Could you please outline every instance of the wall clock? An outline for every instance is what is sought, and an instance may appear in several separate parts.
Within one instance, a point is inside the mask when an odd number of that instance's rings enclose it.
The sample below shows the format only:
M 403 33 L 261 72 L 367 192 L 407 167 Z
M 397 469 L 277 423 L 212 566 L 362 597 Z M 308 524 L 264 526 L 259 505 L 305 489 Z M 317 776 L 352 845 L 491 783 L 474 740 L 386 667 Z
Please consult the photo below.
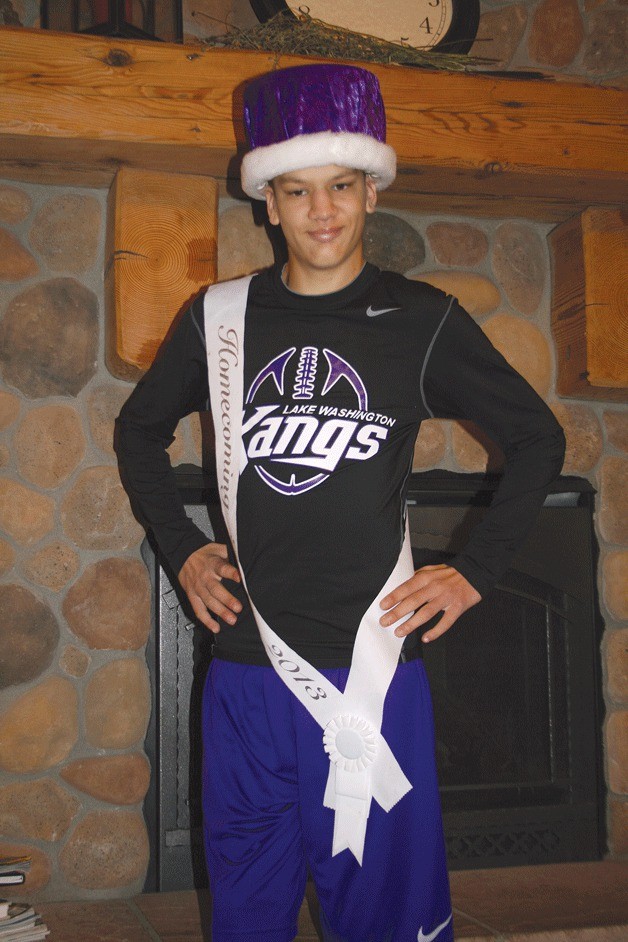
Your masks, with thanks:
M 465 53 L 469 51 L 475 37 L 479 21 L 479 0 L 309 0 L 303 3 L 293 0 L 249 0 L 259 20 L 263 22 L 280 12 L 291 12 L 297 14 L 299 10 L 332 25 L 362 33 L 367 33 L 392 42 L 404 41 L 418 48 L 429 48 L 438 47 L 440 51 Z

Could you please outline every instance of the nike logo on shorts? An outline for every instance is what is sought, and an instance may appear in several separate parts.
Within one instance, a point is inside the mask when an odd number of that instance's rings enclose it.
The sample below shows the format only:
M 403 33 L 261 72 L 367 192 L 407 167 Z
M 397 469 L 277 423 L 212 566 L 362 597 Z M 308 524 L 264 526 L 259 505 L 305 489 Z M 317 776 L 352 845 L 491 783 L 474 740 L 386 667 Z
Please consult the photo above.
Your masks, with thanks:
M 419 930 L 417 937 L 417 942 L 432 942 L 449 923 L 452 918 L 451 912 L 447 919 L 433 930 L 432 932 L 427 935 L 423 933 L 422 926 Z
M 394 307 L 386 309 L 374 310 L 370 305 L 366 311 L 367 317 L 375 317 L 387 313 L 400 310 L 402 309 L 399 307 Z

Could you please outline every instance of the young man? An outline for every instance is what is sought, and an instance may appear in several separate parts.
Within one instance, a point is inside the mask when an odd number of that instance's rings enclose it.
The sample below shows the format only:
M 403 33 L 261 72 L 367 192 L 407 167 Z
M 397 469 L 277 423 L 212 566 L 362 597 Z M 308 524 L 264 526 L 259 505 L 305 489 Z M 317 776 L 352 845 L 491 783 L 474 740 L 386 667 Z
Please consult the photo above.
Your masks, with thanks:
M 287 942 L 294 937 L 308 869 L 317 887 L 325 939 L 346 942 L 452 942 L 453 930 L 435 771 L 430 698 L 420 654 L 422 644 L 437 639 L 494 585 L 529 530 L 550 482 L 561 471 L 563 435 L 548 409 L 452 298 L 429 286 L 365 264 L 361 239 L 366 215 L 375 211 L 377 192 L 395 178 L 395 154 L 385 142 L 385 119 L 377 79 L 366 70 L 336 64 L 276 71 L 253 82 L 245 94 L 245 120 L 251 146 L 242 166 L 243 187 L 252 198 L 265 198 L 271 223 L 283 227 L 289 260 L 249 280 L 213 287 L 187 311 L 161 355 L 125 405 L 118 423 L 118 453 L 130 493 L 186 592 L 196 617 L 217 635 L 204 698 L 204 808 L 207 860 L 214 903 L 213 942 Z M 491 507 L 465 548 L 451 563 L 413 570 L 405 517 L 405 492 L 417 430 L 424 417 L 473 418 L 501 445 L 507 467 Z M 218 483 L 232 546 L 210 543 L 185 515 L 165 450 L 182 415 L 206 408 L 209 397 L 216 428 Z

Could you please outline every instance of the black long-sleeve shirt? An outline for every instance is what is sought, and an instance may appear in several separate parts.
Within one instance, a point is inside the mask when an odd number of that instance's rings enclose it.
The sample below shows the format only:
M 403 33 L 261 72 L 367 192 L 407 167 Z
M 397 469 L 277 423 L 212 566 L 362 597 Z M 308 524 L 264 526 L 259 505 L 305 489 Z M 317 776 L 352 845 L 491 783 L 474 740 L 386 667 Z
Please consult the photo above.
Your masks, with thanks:
M 490 508 L 452 564 L 484 597 L 508 566 L 533 523 L 550 483 L 560 473 L 564 452 L 564 434 L 546 405 L 494 347 L 457 301 L 435 288 L 368 265 L 350 286 L 327 296 L 302 296 L 288 290 L 276 266 L 256 277 L 251 285 L 245 323 L 243 440 L 247 461 L 238 486 L 238 559 L 257 607 L 278 634 L 317 667 L 348 664 L 358 623 L 395 564 L 402 540 L 406 489 L 416 435 L 423 418 L 471 419 L 481 426 L 505 453 L 505 469 Z M 123 407 L 117 425 L 117 450 L 127 489 L 175 573 L 190 555 L 209 540 L 186 516 L 166 451 L 181 417 L 209 407 L 202 297 L 183 316 L 166 347 Z M 250 611 L 245 608 L 234 628 L 226 626 L 217 638 L 216 655 L 235 660 L 268 663 Z

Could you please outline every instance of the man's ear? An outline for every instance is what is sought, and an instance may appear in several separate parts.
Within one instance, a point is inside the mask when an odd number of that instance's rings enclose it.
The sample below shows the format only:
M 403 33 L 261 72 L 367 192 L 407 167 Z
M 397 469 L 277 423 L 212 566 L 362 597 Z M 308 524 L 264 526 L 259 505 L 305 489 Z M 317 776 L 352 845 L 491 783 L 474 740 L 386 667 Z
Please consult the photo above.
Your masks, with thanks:
M 264 193 L 266 201 L 267 212 L 270 223 L 275 226 L 279 225 L 279 217 L 277 209 L 277 205 L 276 196 L 272 184 L 267 184 Z
M 370 175 L 365 174 L 366 200 L 366 210 L 367 214 L 371 214 L 375 212 L 377 203 L 377 191 L 375 181 Z

